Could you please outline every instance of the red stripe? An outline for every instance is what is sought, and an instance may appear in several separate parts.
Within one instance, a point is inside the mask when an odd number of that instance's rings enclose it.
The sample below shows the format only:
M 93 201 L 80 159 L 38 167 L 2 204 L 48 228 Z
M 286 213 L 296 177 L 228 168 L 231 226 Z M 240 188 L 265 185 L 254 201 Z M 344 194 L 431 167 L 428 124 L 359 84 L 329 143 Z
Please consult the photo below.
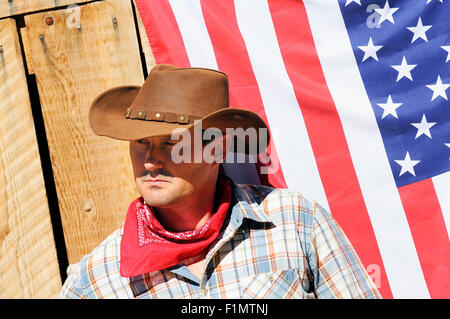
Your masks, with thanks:
M 166 63 L 175 65 L 181 67 L 189 67 L 190 63 L 183 41 L 177 22 L 168 0 L 135 0 L 135 2 L 142 20 L 157 64 Z
M 201 5 L 204 18 L 214 50 L 219 70 L 223 71 L 228 75 L 230 88 L 230 104 L 234 107 L 244 108 L 255 112 L 264 120 L 267 126 L 268 123 L 258 85 L 253 71 L 244 40 L 239 30 L 233 1 L 211 0 L 201 0 Z M 276 173 L 267 175 L 258 173 L 262 184 L 285 188 L 286 184 L 281 167 L 280 167 Z M 270 155 L 273 162 L 277 162 L 279 158 L 275 150 Z
M 450 287 L 450 243 L 441 208 L 431 179 L 427 179 L 422 181 L 407 185 L 399 188 L 399 192 L 411 232 L 431 298 L 450 298 Z
M 372 264 L 380 266 L 381 272 L 381 280 L 380 293 L 386 298 L 393 298 L 379 249 L 352 161 L 342 125 L 333 100 L 327 86 L 314 43 L 305 8 L 301 1 L 268 1 L 278 41 L 287 72 L 294 87 L 295 93 L 301 109 L 321 178 L 331 211 L 351 241 L 361 260 L 366 267 Z

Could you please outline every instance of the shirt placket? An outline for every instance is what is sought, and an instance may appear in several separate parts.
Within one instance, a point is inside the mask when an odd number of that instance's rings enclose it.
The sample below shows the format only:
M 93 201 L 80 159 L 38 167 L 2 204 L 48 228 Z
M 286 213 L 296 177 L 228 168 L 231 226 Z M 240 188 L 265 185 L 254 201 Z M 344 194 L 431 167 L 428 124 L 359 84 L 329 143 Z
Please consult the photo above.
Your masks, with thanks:
M 231 216 L 231 220 L 225 231 L 223 236 L 214 246 L 208 253 L 206 257 L 206 261 L 202 273 L 200 280 L 199 293 L 199 299 L 210 299 L 211 294 L 208 288 L 208 277 L 206 271 L 208 268 L 209 263 L 210 263 L 215 255 L 225 243 L 232 239 L 235 235 L 238 229 L 242 223 L 242 218 Z

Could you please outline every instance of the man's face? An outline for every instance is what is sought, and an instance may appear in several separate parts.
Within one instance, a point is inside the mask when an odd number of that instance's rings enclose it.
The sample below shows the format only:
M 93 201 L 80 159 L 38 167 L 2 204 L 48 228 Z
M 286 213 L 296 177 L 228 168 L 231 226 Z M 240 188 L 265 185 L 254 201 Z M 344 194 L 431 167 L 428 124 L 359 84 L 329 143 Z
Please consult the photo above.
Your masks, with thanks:
M 155 137 L 147 138 L 130 142 L 130 155 L 136 184 L 138 190 L 148 204 L 153 207 L 162 208 L 174 208 L 181 207 L 193 201 L 202 200 L 202 194 L 205 194 L 207 189 L 215 188 L 215 184 L 217 173 L 219 163 L 212 163 L 208 164 L 203 161 L 200 163 L 189 162 L 175 163 L 172 158 L 172 150 L 178 141 L 173 140 L 169 137 Z M 194 148 L 191 141 L 189 141 L 185 150 L 194 152 Z M 191 154 L 193 159 L 194 154 Z

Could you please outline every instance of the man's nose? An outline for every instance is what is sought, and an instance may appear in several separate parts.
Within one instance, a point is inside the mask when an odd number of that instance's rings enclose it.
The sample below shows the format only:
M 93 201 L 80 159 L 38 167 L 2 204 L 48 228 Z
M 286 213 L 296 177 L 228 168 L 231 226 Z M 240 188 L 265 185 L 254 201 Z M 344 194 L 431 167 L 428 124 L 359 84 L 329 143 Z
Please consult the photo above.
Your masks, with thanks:
M 150 147 L 146 155 L 145 161 L 144 164 L 144 168 L 149 171 L 154 171 L 152 170 L 160 169 L 163 165 L 162 157 L 158 149 L 153 146 L 151 147 Z

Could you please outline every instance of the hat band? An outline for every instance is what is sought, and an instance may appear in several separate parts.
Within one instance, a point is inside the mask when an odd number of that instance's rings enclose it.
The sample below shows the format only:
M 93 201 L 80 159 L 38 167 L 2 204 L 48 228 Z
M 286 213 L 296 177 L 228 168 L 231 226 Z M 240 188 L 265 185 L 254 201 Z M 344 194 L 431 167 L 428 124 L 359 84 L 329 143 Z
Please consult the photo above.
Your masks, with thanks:
M 186 114 L 182 114 L 171 112 L 164 112 L 156 110 L 140 109 L 131 107 L 126 109 L 125 116 L 128 119 L 135 119 L 149 121 L 154 121 L 171 123 L 188 124 L 193 124 L 195 119 L 200 119 L 200 117 L 196 117 L 191 115 Z

